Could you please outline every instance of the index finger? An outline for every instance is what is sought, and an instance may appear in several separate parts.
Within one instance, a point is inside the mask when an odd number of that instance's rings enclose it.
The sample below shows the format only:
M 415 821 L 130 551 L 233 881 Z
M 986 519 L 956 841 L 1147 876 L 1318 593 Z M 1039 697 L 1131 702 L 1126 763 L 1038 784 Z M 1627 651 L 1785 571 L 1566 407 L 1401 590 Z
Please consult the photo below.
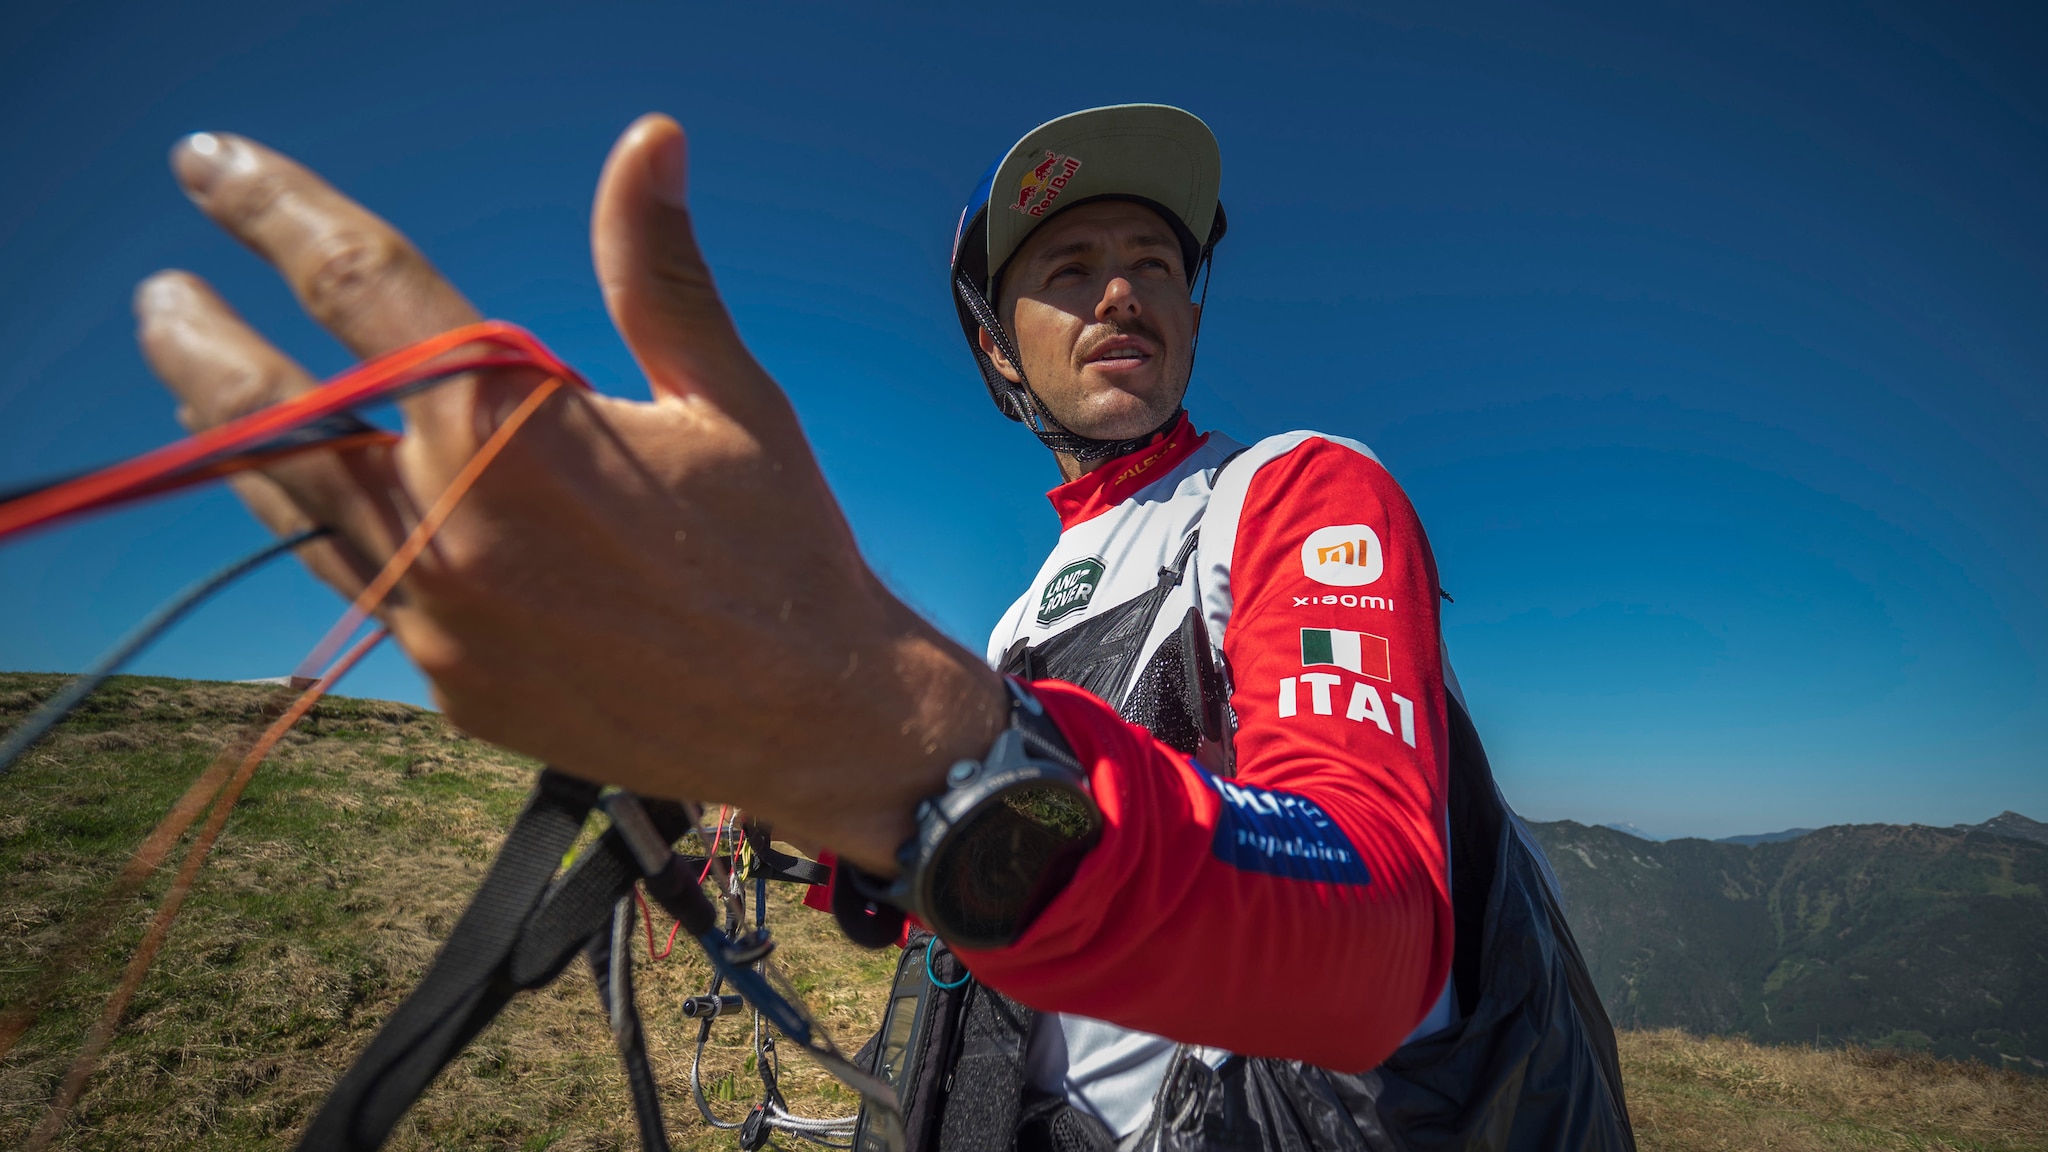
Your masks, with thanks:
M 181 141 L 172 154 L 173 169 L 185 192 L 208 216 L 274 266 L 285 279 L 309 314 L 359 356 L 372 357 L 480 319 L 480 314 L 396 229 L 290 158 L 243 137 L 200 132 Z

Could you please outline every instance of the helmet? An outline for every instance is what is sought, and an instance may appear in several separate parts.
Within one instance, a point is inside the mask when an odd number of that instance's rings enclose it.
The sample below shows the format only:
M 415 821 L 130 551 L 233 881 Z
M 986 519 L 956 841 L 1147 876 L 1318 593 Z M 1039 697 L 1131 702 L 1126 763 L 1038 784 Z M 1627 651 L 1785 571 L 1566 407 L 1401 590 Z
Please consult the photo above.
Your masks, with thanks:
M 1002 375 L 979 345 L 978 331 L 985 328 L 1012 365 L 1022 364 L 993 304 L 1005 265 L 1037 227 L 1059 211 L 1099 199 L 1124 199 L 1144 204 L 1166 220 L 1180 238 L 1191 291 L 1226 229 L 1225 215 L 1217 198 L 1221 158 L 1214 135 L 1200 119 L 1181 109 L 1157 104 L 1128 104 L 1079 111 L 1038 126 L 1005 152 L 980 180 L 959 217 L 952 253 L 952 282 L 960 324 L 996 406 L 1011 419 L 1025 423 L 1049 447 L 1087 461 L 1119 455 L 1146 444 L 1156 432 L 1128 441 L 1105 441 L 1081 436 L 1057 423 L 1027 382 L 1014 383 Z M 1180 417 L 1178 410 L 1161 431 Z

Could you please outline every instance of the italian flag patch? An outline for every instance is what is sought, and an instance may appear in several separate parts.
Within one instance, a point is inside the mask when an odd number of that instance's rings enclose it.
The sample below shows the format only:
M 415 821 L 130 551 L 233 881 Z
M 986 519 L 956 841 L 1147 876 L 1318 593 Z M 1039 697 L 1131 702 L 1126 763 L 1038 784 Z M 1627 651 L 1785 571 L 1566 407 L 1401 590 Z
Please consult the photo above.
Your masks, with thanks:
M 1391 682 L 1389 641 L 1383 637 L 1355 631 L 1305 628 L 1301 630 L 1301 661 L 1304 666 L 1333 666 L 1374 679 Z

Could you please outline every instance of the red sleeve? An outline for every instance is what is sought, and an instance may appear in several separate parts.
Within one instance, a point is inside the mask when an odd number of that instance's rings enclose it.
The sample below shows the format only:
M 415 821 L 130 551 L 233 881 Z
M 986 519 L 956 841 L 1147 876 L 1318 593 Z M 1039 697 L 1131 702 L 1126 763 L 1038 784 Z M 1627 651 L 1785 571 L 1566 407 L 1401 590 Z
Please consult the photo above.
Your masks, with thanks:
M 1076 1013 L 1187 1042 L 1349 1071 L 1373 1067 L 1390 1054 L 1430 1009 L 1448 973 L 1453 939 L 1444 835 L 1448 745 L 1434 565 L 1418 519 L 1404 494 L 1378 462 L 1341 445 L 1313 438 L 1257 471 L 1245 502 L 1231 563 L 1233 610 L 1223 646 L 1235 689 L 1237 775 L 1220 780 L 1119 717 L 1105 702 L 1071 685 L 1043 681 L 1036 690 L 1082 759 L 1105 819 L 1105 835 L 1069 885 L 1016 945 L 962 956 L 978 978 L 1036 1008 Z

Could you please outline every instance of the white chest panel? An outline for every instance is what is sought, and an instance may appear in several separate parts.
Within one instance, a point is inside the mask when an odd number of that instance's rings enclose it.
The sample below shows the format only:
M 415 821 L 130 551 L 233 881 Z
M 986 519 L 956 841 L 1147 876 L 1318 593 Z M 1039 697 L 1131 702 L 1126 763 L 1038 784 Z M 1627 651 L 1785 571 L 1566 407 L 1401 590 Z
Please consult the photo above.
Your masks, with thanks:
M 1153 589 L 1159 582 L 1161 570 L 1171 567 L 1188 534 L 1204 522 L 1218 466 L 1244 447 L 1219 433 L 1210 433 L 1207 442 L 1164 475 L 1116 507 L 1066 530 L 1028 587 L 992 631 L 986 658 L 994 665 L 1019 638 L 1036 645 Z M 1187 579 L 1155 619 L 1133 670 L 1141 669 L 1185 614 L 1185 607 L 1200 603 L 1199 580 Z M 1220 647 L 1223 630 L 1212 622 L 1210 642 Z M 1234 463 L 1228 474 L 1234 478 L 1239 469 Z

